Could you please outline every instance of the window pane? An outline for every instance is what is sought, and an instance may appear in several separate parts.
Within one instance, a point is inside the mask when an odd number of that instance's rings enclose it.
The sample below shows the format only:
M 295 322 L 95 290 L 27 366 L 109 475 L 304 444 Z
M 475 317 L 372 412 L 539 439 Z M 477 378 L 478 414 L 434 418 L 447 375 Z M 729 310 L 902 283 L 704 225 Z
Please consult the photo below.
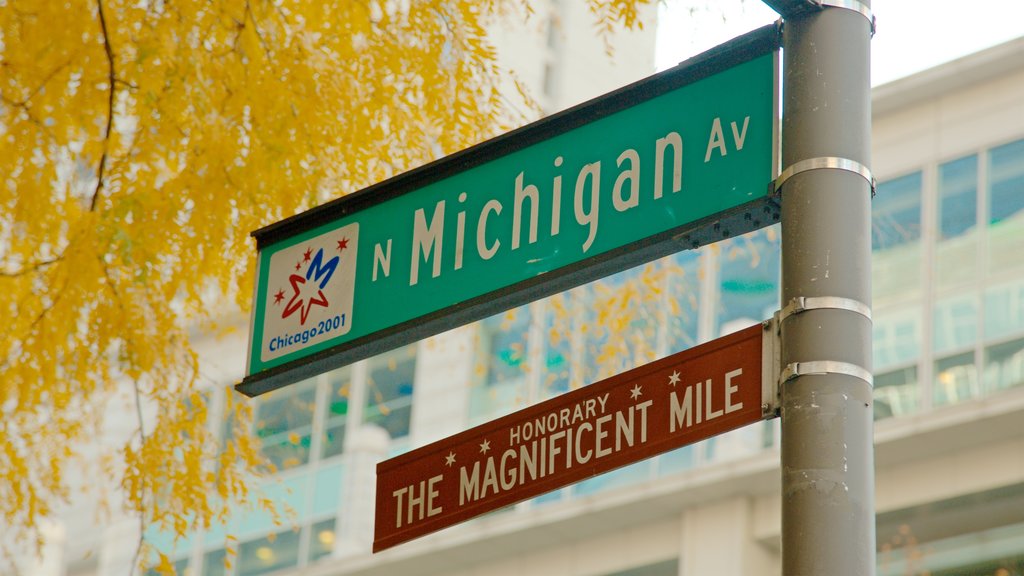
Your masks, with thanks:
M 545 313 L 544 339 L 545 343 L 544 368 L 541 377 L 540 399 L 546 399 L 568 391 L 570 387 L 570 375 L 572 363 L 572 342 L 575 319 L 571 311 L 571 299 L 567 292 L 550 297 L 546 302 Z
M 335 519 L 332 518 L 312 525 L 310 542 L 309 561 L 311 562 L 328 555 L 334 550 L 336 536 L 335 527 Z
M 989 154 L 988 195 L 989 267 L 990 273 L 998 274 L 1008 269 L 1024 267 L 1024 258 L 1020 258 L 1024 250 L 1024 139 L 992 149 Z
M 938 196 L 939 241 L 944 240 L 965 234 L 976 226 L 977 216 L 977 156 L 970 156 L 943 164 L 939 167 Z
M 575 488 L 575 494 L 583 496 L 606 490 L 628 486 L 651 478 L 650 467 L 652 460 L 648 459 L 582 481 Z
M 911 297 L 921 294 L 921 198 L 922 175 L 920 171 L 910 175 L 880 183 L 872 207 L 872 236 L 873 298 L 876 306 L 885 306 L 887 299 Z
M 256 434 L 261 440 L 263 453 L 278 471 L 306 464 L 309 460 L 309 451 L 311 443 L 312 419 L 315 406 L 316 384 L 314 380 L 307 380 L 297 384 L 279 389 L 266 395 L 258 401 L 255 412 L 254 423 Z
M 994 392 L 1024 384 L 1024 338 L 1009 342 L 988 347 L 985 351 L 985 376 L 986 392 Z
M 990 174 L 989 223 L 994 225 L 1011 220 L 1020 220 L 1024 215 L 1024 139 L 1003 146 L 992 149 L 989 156 Z
M 760 322 L 770 317 L 779 306 L 780 294 L 780 266 L 779 225 L 719 243 L 721 247 L 718 260 L 719 272 L 720 298 L 718 305 L 716 334 L 721 335 L 741 329 Z
M 665 259 L 665 265 L 669 272 L 668 285 L 668 353 L 674 353 L 695 346 L 698 342 L 698 313 L 700 305 L 700 276 L 702 276 L 700 250 L 685 250 Z
M 328 373 L 329 391 L 325 408 L 326 412 L 325 425 L 321 443 L 322 448 L 321 453 L 323 458 L 327 458 L 341 454 L 343 450 L 351 387 L 351 369 L 347 367 Z
M 907 415 L 918 411 L 920 394 L 918 388 L 917 366 L 912 366 L 883 374 L 875 375 L 874 380 L 874 416 L 876 420 Z
M 585 306 L 588 318 L 582 334 L 585 341 L 584 384 L 592 383 L 654 360 L 657 356 L 659 317 L 663 318 L 663 290 L 665 269 L 655 264 L 649 264 L 631 269 L 597 281 L 588 286 L 591 302 Z
M 977 338 L 978 322 L 978 313 L 975 295 L 970 294 L 941 300 L 936 303 L 934 315 L 934 352 L 938 354 L 973 345 Z
M 894 365 L 904 365 L 914 361 L 920 356 L 923 318 L 919 303 L 912 303 L 893 309 L 884 310 L 876 315 L 873 326 L 874 370 L 883 371 Z
M 935 384 L 933 390 L 933 403 L 937 406 L 951 404 L 978 397 L 979 393 L 977 369 L 975 365 L 973 352 L 969 352 L 938 360 L 935 364 Z
M 906 176 L 880 183 L 877 187 L 877 194 L 873 201 L 872 214 L 872 248 L 876 251 L 887 250 L 919 240 L 921 236 L 921 198 L 922 172 L 916 172 Z
M 299 531 L 290 530 L 245 543 L 239 546 L 236 576 L 256 576 L 272 572 L 287 567 L 297 566 L 298 560 Z
M 1019 281 L 1011 283 L 992 287 L 985 291 L 985 340 L 1001 339 L 1006 337 L 1024 333 L 1024 282 Z
M 477 343 L 474 384 L 470 392 L 470 422 L 474 424 L 486 421 L 509 412 L 526 401 L 527 396 L 526 383 L 528 344 L 531 315 L 530 306 L 522 306 L 508 312 L 485 319 L 478 324 L 479 335 Z
M 416 360 L 416 346 L 412 345 L 387 354 L 371 358 L 368 365 L 367 402 L 363 418 L 364 422 L 380 426 L 386 430 L 392 439 L 401 438 L 409 435 L 410 430 L 413 388 Z
M 226 552 L 225 549 L 218 549 L 206 553 L 203 557 L 203 563 L 202 576 L 225 576 L 226 572 L 225 563 Z

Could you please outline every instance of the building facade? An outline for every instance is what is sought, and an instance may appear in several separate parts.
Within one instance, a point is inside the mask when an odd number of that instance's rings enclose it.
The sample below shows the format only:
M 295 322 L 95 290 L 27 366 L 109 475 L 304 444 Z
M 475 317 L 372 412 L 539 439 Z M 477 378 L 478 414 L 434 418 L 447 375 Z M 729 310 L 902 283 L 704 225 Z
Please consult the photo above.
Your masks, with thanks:
M 150 534 L 153 543 L 170 552 L 180 572 L 196 576 L 353 576 L 400 575 L 491 576 L 532 575 L 611 576 L 775 575 L 781 572 L 779 437 L 778 420 L 761 423 L 596 477 L 372 556 L 374 463 L 620 371 L 769 318 L 779 306 L 779 229 L 774 227 L 661 260 L 283 389 L 254 401 L 255 430 L 278 473 L 263 486 L 267 496 L 292 508 L 295 519 L 279 526 L 266 513 L 241 511 L 225 528 L 175 543 Z M 957 575 L 1011 576 L 1024 574 L 1024 38 L 874 89 L 873 168 L 879 183 L 873 206 L 875 428 L 878 573 L 882 576 Z M 125 541 L 114 526 L 90 543 L 100 560 L 82 563 L 72 538 L 65 539 L 65 574 L 119 574 L 112 559 Z M 207 373 L 226 381 L 239 379 L 245 338 L 209 343 Z M 586 78 L 557 83 L 558 70 L 574 69 L 570 59 L 560 55 L 539 77 L 546 111 L 563 107 L 555 98 Z

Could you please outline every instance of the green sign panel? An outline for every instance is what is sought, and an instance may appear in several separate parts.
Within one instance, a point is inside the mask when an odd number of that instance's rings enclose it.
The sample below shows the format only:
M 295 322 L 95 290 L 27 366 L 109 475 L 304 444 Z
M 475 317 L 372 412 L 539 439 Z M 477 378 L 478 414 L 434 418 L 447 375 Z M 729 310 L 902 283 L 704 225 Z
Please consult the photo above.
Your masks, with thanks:
M 775 204 L 767 189 L 775 174 L 777 36 L 772 27 L 753 32 L 679 66 L 572 109 L 258 231 L 258 266 L 247 375 L 237 389 L 254 395 L 661 256 L 773 223 Z

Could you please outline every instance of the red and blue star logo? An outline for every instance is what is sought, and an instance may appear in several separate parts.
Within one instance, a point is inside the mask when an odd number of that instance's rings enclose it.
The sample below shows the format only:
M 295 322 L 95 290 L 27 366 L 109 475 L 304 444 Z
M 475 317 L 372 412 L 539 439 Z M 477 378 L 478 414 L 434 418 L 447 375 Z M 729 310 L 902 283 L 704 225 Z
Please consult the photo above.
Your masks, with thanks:
M 282 319 L 287 318 L 299 311 L 300 325 L 305 325 L 311 309 L 315 306 L 328 307 L 330 304 L 324 292 L 333 277 L 341 259 L 341 255 L 336 255 L 326 261 L 323 248 L 318 249 L 314 254 L 312 248 L 307 248 L 302 257 L 295 265 L 296 273 L 290 275 L 288 279 L 291 289 L 291 298 L 285 305 L 281 315 Z M 279 289 L 273 296 L 275 306 L 284 302 L 286 295 L 284 289 Z M 340 254 L 347 248 L 348 238 L 343 238 L 337 241 L 337 249 Z M 306 266 L 305 273 L 301 271 Z

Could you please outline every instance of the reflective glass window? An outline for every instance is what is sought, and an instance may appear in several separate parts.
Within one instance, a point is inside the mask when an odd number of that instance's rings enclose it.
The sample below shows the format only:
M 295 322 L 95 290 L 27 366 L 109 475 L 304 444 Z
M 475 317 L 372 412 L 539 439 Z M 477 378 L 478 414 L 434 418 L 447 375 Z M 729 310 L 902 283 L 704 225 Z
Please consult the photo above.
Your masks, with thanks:
M 880 183 L 877 188 L 877 194 L 872 201 L 872 267 L 873 273 L 872 290 L 875 306 L 884 306 L 892 300 L 922 295 L 921 209 L 922 203 L 922 175 L 920 171 L 909 175 Z
M 325 412 L 324 427 L 321 443 L 321 458 L 329 458 L 341 454 L 343 450 L 349 407 L 349 399 L 351 391 L 351 367 L 347 367 L 328 373 L 328 392 L 324 408 Z
M 779 244 L 779 225 L 719 243 L 720 251 L 718 256 L 720 297 L 717 309 L 716 337 L 760 322 L 770 317 L 779 306 L 780 296 L 780 276 L 781 254 Z
M 933 335 L 933 348 L 935 353 L 939 354 L 973 345 L 977 338 L 978 326 L 978 313 L 977 300 L 975 294 L 970 293 L 963 295 L 947 298 L 939 301 L 935 304 Z
M 990 274 L 1004 274 L 1007 270 L 1024 268 L 1024 260 L 1021 256 L 1024 251 L 1024 139 L 989 150 L 988 175 L 988 270 Z
M 973 351 L 936 360 L 934 366 L 935 380 L 933 388 L 933 403 L 937 406 L 956 403 L 978 397 L 980 393 L 977 370 Z
M 1008 283 L 987 288 L 984 295 L 985 317 L 985 324 L 984 331 L 986 340 L 1001 339 L 1019 334 L 1024 333 L 1024 279 Z
M 993 225 L 1007 222 L 1013 220 L 1019 224 L 1024 215 L 1024 139 L 992 149 L 989 153 L 989 223 Z
M 279 570 L 288 567 L 296 566 L 298 562 L 299 532 L 294 530 L 288 530 L 240 544 L 238 554 L 236 576 L 257 576 Z
M 311 526 L 309 554 L 309 561 L 311 562 L 330 554 L 334 549 L 336 538 L 335 524 L 336 522 L 334 518 L 333 518 L 316 523 Z
M 225 564 L 226 554 L 226 550 L 222 548 L 205 553 L 203 557 L 202 576 L 225 576 L 227 572 Z
M 575 315 L 571 313 L 572 303 L 568 293 L 562 293 L 549 298 L 545 304 L 545 317 L 544 334 L 545 346 L 541 384 L 540 399 L 546 399 L 568 391 L 570 387 L 572 364 L 572 342 L 576 324 Z
M 975 228 L 977 221 L 977 189 L 978 167 L 977 156 L 972 155 L 940 165 L 938 173 L 938 237 L 940 241 L 960 236 Z
M 511 411 L 527 397 L 527 379 L 529 330 L 532 316 L 529 306 L 522 306 L 504 313 L 487 318 L 479 323 L 475 367 L 475 381 L 470 393 L 470 420 L 475 423 L 486 421 Z
M 1024 385 L 1024 339 L 1019 339 L 986 347 L 984 354 L 984 371 L 986 391 L 993 392 L 1016 386 Z
M 278 471 L 288 469 L 309 463 L 313 416 L 315 408 L 316 384 L 314 380 L 307 380 L 296 384 L 278 389 L 261 397 L 257 403 L 254 416 L 254 425 L 256 434 L 261 440 L 263 454 Z
M 877 187 L 877 192 L 872 204 L 872 248 L 877 251 L 889 249 L 918 240 L 921 236 L 921 202 L 922 172 L 916 172 L 909 175 L 879 183 Z
M 703 273 L 701 269 L 701 252 L 697 250 L 685 250 L 667 258 L 664 262 L 668 275 L 667 281 L 668 353 L 673 353 L 695 346 L 698 342 L 698 315 L 700 307 L 700 279 Z
M 386 430 L 392 439 L 408 436 L 410 429 L 416 358 L 416 346 L 412 345 L 383 355 L 372 358 L 368 361 L 368 376 L 366 388 L 366 405 L 363 418 L 364 422 L 380 426 Z
M 919 357 L 921 349 L 922 314 L 920 305 L 916 303 L 876 312 L 873 324 L 873 345 L 875 370 L 885 370 L 892 366 L 909 364 Z
M 899 417 L 917 412 L 920 405 L 920 396 L 916 366 L 911 366 L 880 374 L 874 376 L 874 416 L 876 420 L 892 417 Z

